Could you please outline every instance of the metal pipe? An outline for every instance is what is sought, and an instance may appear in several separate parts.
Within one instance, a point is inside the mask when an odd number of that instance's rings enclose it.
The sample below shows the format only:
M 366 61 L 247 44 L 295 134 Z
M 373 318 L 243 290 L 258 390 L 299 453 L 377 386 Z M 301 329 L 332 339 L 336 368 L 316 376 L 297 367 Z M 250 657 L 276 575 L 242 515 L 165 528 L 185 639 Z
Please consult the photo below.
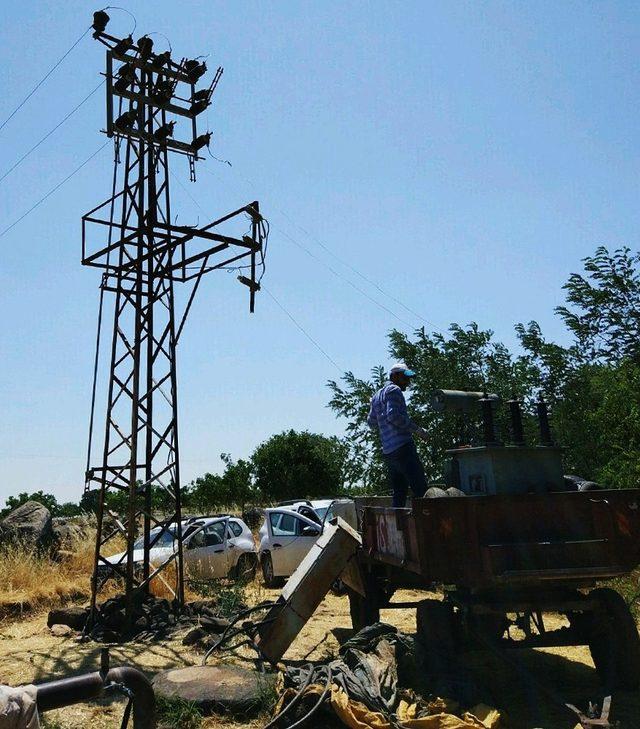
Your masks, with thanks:
M 155 695 L 151 684 L 140 670 L 126 666 L 111 669 L 105 673 L 100 671 L 73 677 L 60 679 L 37 685 L 37 703 L 39 712 L 44 712 L 78 703 L 89 701 L 101 697 L 110 685 L 122 685 L 133 693 L 133 729 L 156 729 Z

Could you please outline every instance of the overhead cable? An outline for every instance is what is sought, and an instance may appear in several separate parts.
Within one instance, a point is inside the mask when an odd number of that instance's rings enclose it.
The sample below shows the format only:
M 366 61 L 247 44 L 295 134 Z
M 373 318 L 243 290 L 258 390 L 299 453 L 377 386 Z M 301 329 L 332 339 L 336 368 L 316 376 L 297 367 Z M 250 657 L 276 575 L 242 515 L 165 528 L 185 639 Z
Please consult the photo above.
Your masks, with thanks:
M 0 132 L 4 127 L 31 97 L 38 89 L 74 49 L 86 35 L 90 32 L 91 28 L 87 28 L 82 34 L 63 55 L 47 72 L 43 77 L 36 85 L 18 105 L 0 125 Z
M 364 281 L 378 290 L 381 294 L 400 306 L 423 322 L 439 331 L 444 332 L 443 328 L 423 316 L 384 289 L 372 279 L 364 274 L 354 266 L 339 256 L 315 236 L 310 233 L 281 209 L 276 207 L 277 211 L 298 228 L 314 243 L 318 245 L 342 265 L 350 269 Z M 324 265 L 333 273 L 344 280 L 378 306 L 391 313 L 397 319 L 407 326 L 412 326 L 364 292 L 349 280 L 342 276 L 320 259 L 313 257 L 319 262 Z M 255 190 L 258 189 L 254 182 L 237 172 L 230 162 L 211 155 L 213 159 L 227 165 L 236 171 L 237 176 L 242 179 Z M 205 169 L 208 174 L 214 174 Z M 298 244 L 297 240 L 292 242 Z
M 432 327 L 440 331 L 445 331 L 434 323 L 425 318 L 420 314 L 384 289 L 373 280 L 364 274 L 351 264 L 339 256 L 314 235 L 313 235 L 283 211 L 279 209 L 279 212 L 304 233 L 309 239 L 317 244 L 336 260 L 343 265 L 351 270 L 363 280 L 375 288 L 382 294 L 401 306 L 408 312 Z
M 12 229 L 32 212 L 60 188 L 87 164 L 108 144 L 110 140 L 107 140 L 68 175 L 34 204 L 23 214 L 0 232 L 0 238 L 2 237 Z
M 345 372 L 329 354 L 322 347 L 304 328 L 294 317 L 262 283 L 260 288 L 267 293 L 267 294 L 285 314 L 302 333 L 327 360 L 339 371 L 341 375 Z
M 48 132 L 13 164 L 13 165 L 0 176 L 0 183 L 14 170 L 34 151 L 74 114 L 77 110 L 81 108 L 84 104 L 102 85 L 105 81 L 101 81 L 98 85 L 57 124 Z
M 356 284 L 313 253 L 308 248 L 280 228 L 280 233 L 305 252 L 316 261 L 327 268 L 333 274 L 348 284 L 371 302 L 382 310 L 388 313 L 407 327 L 412 328 L 414 326 L 401 317 L 397 315 L 394 311 L 378 301 Z

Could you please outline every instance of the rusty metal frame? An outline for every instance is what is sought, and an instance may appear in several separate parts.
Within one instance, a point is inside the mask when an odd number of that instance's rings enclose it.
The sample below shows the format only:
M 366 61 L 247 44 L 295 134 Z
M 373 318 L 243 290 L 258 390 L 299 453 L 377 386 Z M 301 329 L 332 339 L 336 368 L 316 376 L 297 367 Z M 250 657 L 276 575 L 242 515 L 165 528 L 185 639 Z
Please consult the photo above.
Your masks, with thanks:
M 102 269 L 101 300 L 105 293 L 115 293 L 111 339 L 106 418 L 101 461 L 92 466 L 93 406 L 85 486 L 87 492 L 94 484 L 100 488 L 91 600 L 92 620 L 100 590 L 109 577 L 124 579 L 128 620 L 133 614 L 133 591 L 148 591 L 150 581 L 170 564 L 176 563 L 175 597 L 178 607 L 184 603 L 184 572 L 182 542 L 182 515 L 179 458 L 176 346 L 203 274 L 248 259 L 251 278 L 241 277 L 250 290 L 250 311 L 260 282 L 256 277 L 257 257 L 264 261 L 265 227 L 256 200 L 200 228 L 172 224 L 169 179 L 169 152 L 188 154 L 192 170 L 198 151 L 194 82 L 185 69 L 185 58 L 179 64 L 166 56 L 161 59 L 132 42 L 125 54 L 114 50 L 122 40 L 97 30 L 94 37 L 106 46 L 107 134 L 116 142 L 113 195 L 82 217 L 82 264 Z M 118 490 L 128 494 L 127 519 L 114 530 L 105 530 L 106 496 Z M 152 568 L 149 553 L 164 529 L 176 529 L 175 553 L 159 567 Z M 170 113 L 189 118 L 191 138 L 188 142 L 159 138 L 158 129 L 166 129 Z M 137 70 L 129 91 L 117 91 L 114 86 L 114 63 L 128 63 Z M 251 230 L 244 236 L 225 235 L 217 230 L 223 223 L 240 221 L 247 215 Z M 192 281 L 192 289 L 181 315 L 177 317 L 174 283 Z M 119 562 L 112 564 L 107 557 L 107 549 L 118 534 L 126 537 L 126 550 Z M 141 521 L 144 548 L 141 572 L 134 567 L 133 547 Z M 87 232 L 94 229 L 107 231 L 106 242 L 90 252 Z M 173 99 L 157 102 L 153 92 L 161 83 L 172 81 Z M 166 494 L 170 503 L 166 517 L 157 517 L 156 493 Z M 116 118 L 125 107 L 135 121 L 130 128 L 117 128 Z M 187 84 L 189 108 L 180 106 L 177 85 Z M 208 104 L 223 71 L 220 67 L 207 91 Z M 116 193 L 118 167 L 122 166 L 122 189 Z M 161 532 L 153 539 L 149 532 L 158 526 Z M 198 241 L 202 244 L 197 251 L 186 250 Z

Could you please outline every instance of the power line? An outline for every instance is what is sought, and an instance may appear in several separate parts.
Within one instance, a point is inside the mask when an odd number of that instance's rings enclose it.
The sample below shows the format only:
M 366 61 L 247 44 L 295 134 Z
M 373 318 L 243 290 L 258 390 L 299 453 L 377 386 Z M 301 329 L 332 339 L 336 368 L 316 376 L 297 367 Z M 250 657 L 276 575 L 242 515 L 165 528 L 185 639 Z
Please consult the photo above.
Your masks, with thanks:
M 284 212 L 281 208 L 279 212 L 304 233 L 311 240 L 321 247 L 336 260 L 346 267 L 350 269 L 366 282 L 374 287 L 382 294 L 401 306 L 407 311 L 432 327 L 440 331 L 444 331 L 442 328 L 425 318 L 420 314 L 405 304 L 399 299 L 382 288 L 372 279 L 368 277 L 351 264 L 336 254 L 327 246 Z
M 262 283 L 260 288 L 265 291 L 268 295 L 285 314 L 302 333 L 326 359 L 339 371 L 341 375 L 345 372 L 336 362 L 308 332 L 303 327 L 294 317 L 276 298 Z
M 392 310 L 371 296 L 359 286 L 354 283 L 348 278 L 337 271 L 331 266 L 313 253 L 308 248 L 280 228 L 280 233 L 297 246 L 308 254 L 312 258 L 328 269 L 333 274 L 348 284 L 358 292 L 382 310 L 388 313 L 410 329 L 414 326 L 398 315 Z
M 34 151 L 74 114 L 90 97 L 101 87 L 104 82 L 102 81 L 77 105 L 58 123 L 12 165 L 5 173 L 0 176 L 0 183 L 14 170 Z
M 0 232 L 0 238 L 2 237 L 12 229 L 61 187 L 95 157 L 109 142 L 109 140 L 107 140 L 67 176 L 41 198 L 16 220 Z
M 280 207 L 275 209 L 300 230 L 313 242 L 321 247 L 336 260 L 344 266 L 350 269 L 364 281 L 378 290 L 381 294 L 400 306 L 426 324 L 441 332 L 446 331 L 441 327 L 427 319 L 393 295 L 384 289 L 372 279 L 364 274 L 354 266 L 339 256 L 315 236 L 294 220 L 284 211 Z M 251 187 L 257 190 L 257 186 L 250 180 L 236 171 L 237 176 L 242 179 Z M 377 305 L 382 306 L 374 299 L 373 299 L 356 287 L 349 281 L 350 284 Z M 234 167 L 229 161 L 220 159 L 211 155 L 216 160 L 224 163 L 230 167 Z M 401 321 L 408 326 L 412 326 L 392 312 L 393 316 Z M 335 274 L 339 276 L 335 271 L 321 260 L 316 258 L 321 263 L 326 266 Z M 209 170 L 203 170 L 211 174 Z
M 285 231 L 271 223 L 271 227 L 275 228 L 290 241 L 307 253 L 312 258 L 330 271 L 334 275 L 346 283 L 376 306 L 392 316 L 410 329 L 414 326 L 399 316 L 391 309 L 381 303 L 348 278 L 335 269 L 325 261 L 317 256 L 305 246 Z M 178 179 L 177 181 L 201 212 L 205 213 L 202 207 Z M 247 181 L 253 188 L 254 184 L 247 180 Z
M 4 127 L 31 97 L 46 80 L 66 58 L 87 34 L 92 28 L 87 28 L 83 33 L 64 54 L 49 70 L 45 75 L 27 95 L 0 125 L 0 129 L 1 131 Z

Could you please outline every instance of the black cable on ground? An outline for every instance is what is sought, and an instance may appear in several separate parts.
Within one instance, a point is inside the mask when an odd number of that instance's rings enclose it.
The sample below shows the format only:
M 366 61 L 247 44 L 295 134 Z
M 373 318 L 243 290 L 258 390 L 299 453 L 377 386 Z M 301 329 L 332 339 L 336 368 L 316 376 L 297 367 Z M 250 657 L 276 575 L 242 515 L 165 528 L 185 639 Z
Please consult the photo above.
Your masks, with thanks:
M 302 717 L 286 727 L 286 729 L 296 729 L 304 725 L 319 709 L 324 702 L 331 688 L 332 674 L 330 666 L 326 665 L 317 668 L 310 664 L 310 668 L 307 677 L 292 699 L 263 729 L 272 729 L 277 726 L 280 721 L 292 708 L 298 704 L 303 697 L 306 690 L 318 673 L 326 671 L 327 677 L 324 688 L 317 701 L 311 709 Z
M 232 633 L 231 632 L 235 625 L 241 620 L 249 615 L 262 610 L 270 609 L 276 605 L 276 602 L 271 601 L 260 605 L 254 606 L 238 613 L 223 632 L 219 639 L 212 647 L 207 650 L 202 660 L 202 665 L 206 665 L 207 660 L 214 651 L 218 649 L 228 640 L 245 631 L 244 627 L 237 629 Z M 266 621 L 262 621 L 254 625 L 257 626 L 262 624 Z

